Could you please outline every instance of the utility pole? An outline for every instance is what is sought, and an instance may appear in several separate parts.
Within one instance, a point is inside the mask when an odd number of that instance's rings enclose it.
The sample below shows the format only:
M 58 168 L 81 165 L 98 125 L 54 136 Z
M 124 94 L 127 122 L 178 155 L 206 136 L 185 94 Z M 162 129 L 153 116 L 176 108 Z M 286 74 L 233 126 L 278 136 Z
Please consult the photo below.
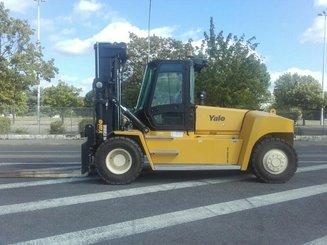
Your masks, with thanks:
M 326 20 L 327 14 L 324 10 L 322 13 L 318 14 L 318 16 L 323 16 L 324 18 L 324 41 L 323 56 L 323 60 L 322 77 L 322 98 L 324 102 L 324 83 L 325 67 L 325 63 L 326 45 Z M 321 112 L 320 125 L 323 126 L 324 126 L 324 103 L 321 108 Z
M 33 0 L 37 2 L 37 46 L 39 50 L 41 46 L 40 41 L 40 5 L 42 2 L 46 2 L 43 0 Z M 40 88 L 40 77 L 38 73 L 37 76 L 38 81 L 37 90 L 37 116 L 38 132 L 40 135 Z M 39 60 L 38 62 L 40 62 Z

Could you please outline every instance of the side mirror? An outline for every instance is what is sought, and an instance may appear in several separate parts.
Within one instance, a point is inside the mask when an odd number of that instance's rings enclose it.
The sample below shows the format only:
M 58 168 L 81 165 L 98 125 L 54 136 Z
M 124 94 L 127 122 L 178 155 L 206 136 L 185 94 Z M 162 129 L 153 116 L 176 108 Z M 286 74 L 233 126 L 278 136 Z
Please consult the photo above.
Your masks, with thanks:
M 197 98 L 199 99 L 200 103 L 200 105 L 204 105 L 205 103 L 206 96 L 206 92 L 205 91 L 201 91 L 197 93 Z

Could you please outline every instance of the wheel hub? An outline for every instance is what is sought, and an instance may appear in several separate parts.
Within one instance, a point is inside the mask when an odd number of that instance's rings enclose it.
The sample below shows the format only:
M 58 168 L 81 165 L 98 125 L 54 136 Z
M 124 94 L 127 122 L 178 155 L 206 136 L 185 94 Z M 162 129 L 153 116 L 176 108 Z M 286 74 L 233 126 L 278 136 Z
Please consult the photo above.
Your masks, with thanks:
M 125 163 L 126 165 L 126 158 L 123 156 L 125 155 L 119 154 L 117 155 L 112 158 L 110 159 L 112 159 L 114 164 L 118 167 L 120 167 L 124 165 Z
M 278 149 L 272 149 L 265 154 L 263 158 L 263 165 L 265 170 L 271 174 L 279 174 L 285 171 L 288 165 L 288 158 L 286 154 L 282 151 Z
M 106 159 L 106 165 L 107 167 L 112 173 L 117 174 L 123 174 L 125 173 L 131 168 L 132 164 L 132 158 L 129 152 L 123 149 L 115 149 L 111 151 L 110 151 L 107 156 Z

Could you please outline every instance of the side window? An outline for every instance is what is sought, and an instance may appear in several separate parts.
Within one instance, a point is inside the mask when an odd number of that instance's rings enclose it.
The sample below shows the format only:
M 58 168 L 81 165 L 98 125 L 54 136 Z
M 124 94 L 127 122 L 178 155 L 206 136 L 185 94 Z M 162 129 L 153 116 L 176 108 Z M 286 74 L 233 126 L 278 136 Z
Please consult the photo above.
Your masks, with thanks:
M 182 89 L 183 85 L 182 80 L 183 82 L 182 72 L 159 72 L 158 77 L 154 93 L 154 96 L 151 105 L 151 107 L 162 105 L 178 104 L 182 103 Z
M 183 81 L 183 75 L 184 69 L 183 64 L 177 63 L 173 63 L 169 64 L 162 64 L 159 69 L 151 103 L 151 117 L 154 123 L 158 128 L 163 129 L 180 129 L 184 127 L 184 107 L 183 90 L 184 86 Z

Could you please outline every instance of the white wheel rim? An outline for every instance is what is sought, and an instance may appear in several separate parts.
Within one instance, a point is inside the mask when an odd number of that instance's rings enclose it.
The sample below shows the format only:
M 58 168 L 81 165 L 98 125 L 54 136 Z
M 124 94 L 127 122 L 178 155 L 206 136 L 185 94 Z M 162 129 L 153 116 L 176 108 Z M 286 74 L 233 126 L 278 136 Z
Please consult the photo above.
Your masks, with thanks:
M 111 151 L 110 151 L 105 160 L 107 168 L 113 173 L 116 174 L 123 174 L 125 173 L 131 168 L 132 164 L 132 158 L 129 152 L 123 149 L 119 148 Z
M 288 158 L 286 154 L 281 150 L 277 149 L 273 149 L 266 152 L 266 153 L 263 158 L 263 166 L 265 170 L 271 174 L 275 174 L 276 175 L 281 173 L 285 171 L 288 165 Z

